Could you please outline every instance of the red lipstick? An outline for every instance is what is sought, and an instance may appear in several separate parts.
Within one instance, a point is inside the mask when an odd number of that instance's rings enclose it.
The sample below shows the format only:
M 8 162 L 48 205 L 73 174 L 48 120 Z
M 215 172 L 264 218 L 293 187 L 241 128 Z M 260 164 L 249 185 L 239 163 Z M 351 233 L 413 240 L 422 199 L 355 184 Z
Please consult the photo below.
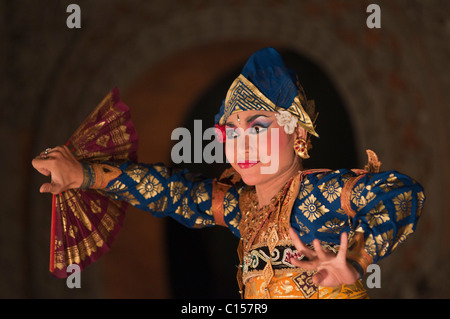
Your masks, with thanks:
M 246 160 L 247 161 L 239 162 L 238 165 L 241 169 L 247 169 L 252 167 L 257 164 L 258 164 L 258 161 L 254 161 Z

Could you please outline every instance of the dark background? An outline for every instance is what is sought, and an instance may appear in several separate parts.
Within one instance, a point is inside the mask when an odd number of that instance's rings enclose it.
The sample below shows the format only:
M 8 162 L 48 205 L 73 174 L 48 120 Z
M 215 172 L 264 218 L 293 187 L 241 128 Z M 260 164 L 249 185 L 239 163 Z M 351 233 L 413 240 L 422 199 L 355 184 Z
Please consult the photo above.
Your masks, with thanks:
M 450 298 L 450 209 L 448 199 L 450 181 L 449 68 L 450 5 L 448 1 L 419 1 L 411 0 L 377 1 L 381 9 L 381 29 L 369 29 L 366 24 L 368 0 L 299 1 L 290 0 L 232 1 L 181 0 L 163 1 L 114 0 L 72 1 L 0 0 L 0 143 L 1 147 L 0 220 L 0 298 L 237 298 L 236 269 L 236 238 L 223 227 L 188 231 L 168 219 L 159 219 L 133 208 L 128 209 L 124 226 L 110 252 L 83 272 L 81 289 L 68 289 L 64 280 L 52 279 L 48 271 L 51 196 L 38 193 L 40 185 L 47 180 L 31 168 L 31 159 L 45 148 L 64 143 L 81 122 L 114 86 L 119 87 L 123 101 L 130 106 L 133 120 L 140 136 L 139 161 L 150 163 L 162 162 L 170 166 L 171 132 L 178 127 L 192 127 L 195 118 L 211 125 L 228 88 L 250 55 L 265 46 L 273 46 L 281 52 L 287 64 L 296 70 L 309 99 L 314 99 L 319 115 L 317 127 L 321 139 L 314 139 L 308 167 L 362 168 L 366 162 L 365 149 L 373 149 L 383 163 L 382 170 L 395 169 L 411 176 L 424 186 L 427 198 L 424 211 L 416 233 L 390 257 L 380 262 L 382 288 L 368 291 L 372 298 Z M 67 6 L 71 3 L 80 4 L 82 20 L 80 29 L 66 28 Z M 224 167 L 219 165 L 185 165 L 191 170 L 216 178 Z

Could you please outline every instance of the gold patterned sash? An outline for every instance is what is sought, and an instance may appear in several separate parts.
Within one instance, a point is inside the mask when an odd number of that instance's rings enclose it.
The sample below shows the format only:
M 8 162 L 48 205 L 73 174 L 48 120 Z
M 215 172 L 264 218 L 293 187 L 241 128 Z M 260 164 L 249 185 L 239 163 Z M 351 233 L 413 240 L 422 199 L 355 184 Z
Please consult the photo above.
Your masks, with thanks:
M 266 286 L 262 275 L 250 278 L 245 285 L 245 299 L 333 299 L 368 299 L 369 297 L 365 288 L 360 280 L 350 285 L 342 285 L 335 287 L 317 287 L 312 281 L 313 271 L 294 271 L 290 272 L 275 273 L 271 280 L 270 286 Z

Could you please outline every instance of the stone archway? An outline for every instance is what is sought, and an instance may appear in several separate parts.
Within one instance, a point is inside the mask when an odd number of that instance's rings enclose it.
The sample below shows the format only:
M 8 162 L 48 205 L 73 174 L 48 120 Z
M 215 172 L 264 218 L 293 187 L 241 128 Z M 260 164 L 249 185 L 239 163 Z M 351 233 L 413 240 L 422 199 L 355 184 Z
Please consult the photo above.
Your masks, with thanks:
M 189 8 L 161 5 L 157 10 L 148 3 L 135 7 L 120 2 L 103 8 L 101 4 L 92 4 L 86 15 L 90 25 L 89 31 L 73 36 L 72 42 L 59 58 L 63 63 L 54 67 L 54 74 L 43 90 L 46 94 L 42 120 L 39 124 L 34 153 L 39 152 L 43 145 L 57 144 L 60 136 L 68 136 L 104 93 L 106 87 L 119 86 L 126 97 L 133 89 L 133 83 L 146 70 L 163 62 L 166 57 L 170 57 L 189 49 L 228 39 L 235 41 L 261 43 L 285 47 L 309 56 L 324 68 L 339 89 L 351 115 L 360 155 L 360 162 L 364 162 L 364 149 L 370 147 L 379 153 L 386 168 L 401 167 L 404 172 L 412 174 L 429 188 L 430 199 L 427 210 L 441 212 L 428 218 L 428 224 L 439 231 L 432 232 L 422 247 L 435 245 L 448 227 L 439 219 L 448 220 L 442 215 L 449 206 L 440 201 L 447 188 L 442 187 L 450 172 L 444 164 L 448 154 L 445 131 L 444 103 L 446 95 L 442 85 L 429 79 L 439 78 L 424 45 L 415 40 L 414 32 L 408 29 L 421 8 L 409 12 L 404 5 L 386 4 L 383 8 L 383 28 L 377 31 L 365 29 L 365 2 L 352 3 L 341 1 L 317 3 L 313 1 L 265 4 L 237 3 L 222 5 L 217 3 L 205 4 Z M 30 203 L 39 213 L 31 218 L 36 230 L 33 236 L 42 237 L 49 227 L 38 218 L 46 211 L 46 203 L 33 195 Z M 422 273 L 429 272 L 438 262 L 438 256 L 429 259 Z M 420 262 L 419 254 L 408 251 L 410 263 L 416 265 Z M 398 287 L 405 281 L 405 276 L 396 279 L 388 274 Z M 104 19 L 98 22 L 95 15 L 98 10 L 103 10 Z M 431 167 L 442 167 L 443 173 L 427 170 Z M 442 147 L 436 148 L 426 142 L 432 140 Z M 393 263 L 400 264 L 400 257 L 395 257 Z M 431 111 L 427 106 L 429 102 L 435 106 Z M 424 25 L 429 31 L 436 27 Z M 104 37 L 105 27 L 109 35 Z M 133 30 L 133 38 L 127 30 Z M 59 110 L 63 103 L 65 111 Z M 392 294 L 399 294 L 400 288 Z

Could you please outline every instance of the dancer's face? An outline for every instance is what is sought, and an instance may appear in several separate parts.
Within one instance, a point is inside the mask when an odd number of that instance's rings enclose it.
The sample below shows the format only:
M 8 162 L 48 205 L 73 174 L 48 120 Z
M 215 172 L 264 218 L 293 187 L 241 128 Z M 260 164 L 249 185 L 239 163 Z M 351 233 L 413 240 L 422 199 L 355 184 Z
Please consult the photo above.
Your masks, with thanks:
M 293 150 L 296 133 L 292 134 L 287 134 L 282 126 L 278 125 L 274 112 L 266 111 L 243 111 L 232 114 L 228 119 L 225 125 L 226 133 L 225 151 L 227 159 L 234 168 L 241 176 L 244 182 L 248 185 L 255 185 L 270 182 L 270 179 L 275 178 L 290 167 L 297 158 Z

